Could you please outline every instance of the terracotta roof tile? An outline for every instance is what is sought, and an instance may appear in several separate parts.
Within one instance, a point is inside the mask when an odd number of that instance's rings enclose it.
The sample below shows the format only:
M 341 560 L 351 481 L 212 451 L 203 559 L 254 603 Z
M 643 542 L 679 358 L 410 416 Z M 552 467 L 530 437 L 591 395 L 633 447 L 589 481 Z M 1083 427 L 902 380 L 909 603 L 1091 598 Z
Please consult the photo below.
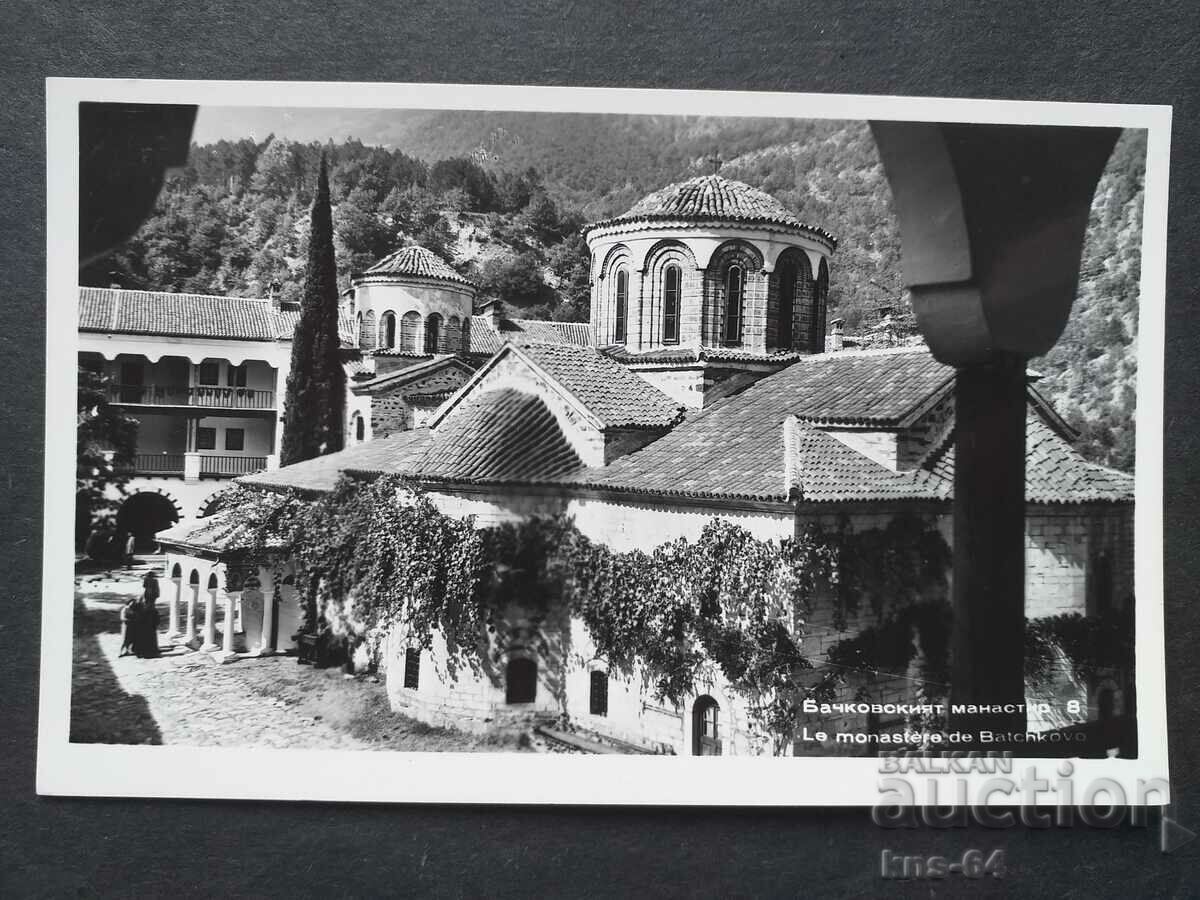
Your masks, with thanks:
M 626 368 L 594 349 L 564 344 L 518 344 L 520 352 L 537 365 L 578 400 L 609 428 L 634 427 L 668 427 L 681 419 L 681 405 Z
M 1134 477 L 1130 474 L 1107 468 L 1086 460 L 1046 422 L 1042 415 L 1031 408 L 1027 421 L 1026 434 L 1026 498 L 1030 503 L 1061 504 L 1098 502 L 1132 502 L 1134 498 Z M 955 454 L 953 443 L 949 441 L 927 463 L 929 469 L 940 477 L 954 481 Z
M 475 287 L 473 283 L 459 274 L 435 253 L 423 247 L 411 246 L 396 251 L 383 258 L 361 273 L 361 276 L 409 276 L 453 282 L 471 287 Z
M 554 416 L 539 397 L 516 390 L 505 388 L 484 393 L 470 400 L 439 426 L 429 447 L 413 471 L 419 477 L 441 480 L 524 483 L 553 479 L 580 469 L 582 463 L 563 435 Z
M 300 316 L 299 310 L 274 308 L 268 299 L 86 287 L 78 288 L 79 330 L 89 332 L 262 341 L 291 340 Z M 355 321 L 343 309 L 339 316 L 339 333 L 343 347 L 356 347 Z
M 526 319 L 502 319 L 500 334 L 492 328 L 489 316 L 471 316 L 467 325 L 466 334 L 467 353 L 494 355 L 505 343 L 536 341 L 546 343 L 557 343 L 592 346 L 593 342 L 590 324 Z
M 708 174 L 669 185 L 646 196 L 622 215 L 587 226 L 589 230 L 617 224 L 668 220 L 723 221 L 739 221 L 755 224 L 782 225 L 794 230 L 808 231 L 820 235 L 835 244 L 836 240 L 825 230 L 802 223 L 774 197 L 743 182 L 731 180 L 717 174 Z
M 274 489 L 289 489 L 314 492 L 330 491 L 343 471 L 354 470 L 389 472 L 405 472 L 423 454 L 429 443 L 430 433 L 426 428 L 397 433 L 352 446 L 342 451 L 237 479 L 241 484 Z

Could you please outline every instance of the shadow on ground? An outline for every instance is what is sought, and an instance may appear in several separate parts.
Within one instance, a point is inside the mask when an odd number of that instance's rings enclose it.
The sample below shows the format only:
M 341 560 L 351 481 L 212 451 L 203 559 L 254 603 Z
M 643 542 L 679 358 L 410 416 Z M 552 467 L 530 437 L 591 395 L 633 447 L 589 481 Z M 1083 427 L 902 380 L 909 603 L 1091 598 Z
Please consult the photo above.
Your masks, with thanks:
M 81 743 L 143 744 L 162 744 L 162 735 L 145 699 L 139 695 L 130 695 L 123 690 L 109 662 L 99 644 L 99 635 L 120 632 L 120 609 L 127 596 L 113 594 L 109 603 L 103 594 L 93 598 L 104 603 L 101 607 L 86 608 L 80 600 L 75 601 L 75 642 L 72 675 L 70 741 Z

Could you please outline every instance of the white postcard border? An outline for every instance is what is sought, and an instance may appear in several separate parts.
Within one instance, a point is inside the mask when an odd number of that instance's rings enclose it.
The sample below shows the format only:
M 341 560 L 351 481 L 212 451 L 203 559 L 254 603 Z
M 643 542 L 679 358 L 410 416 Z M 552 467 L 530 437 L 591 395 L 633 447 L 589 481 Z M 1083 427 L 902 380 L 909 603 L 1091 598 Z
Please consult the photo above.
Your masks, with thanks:
M 187 81 L 53 78 L 47 80 L 47 343 L 42 635 L 37 791 L 51 795 L 435 803 L 759 806 L 871 806 L 882 800 L 877 758 L 805 757 L 672 757 L 286 750 L 73 744 L 69 742 L 73 617 L 73 575 L 61 548 L 72 544 L 74 440 L 78 207 L 78 103 L 84 100 L 240 106 L 446 109 L 1107 126 L 1148 129 L 1138 348 L 1135 538 L 1136 660 L 1138 759 L 1074 760 L 1075 801 L 1103 779 L 1112 779 L 1130 804 L 1168 802 L 1162 787 L 1168 775 L 1162 567 L 1162 486 L 1166 233 L 1171 107 L 1157 106 L 813 94 L 438 84 Z M 972 804 L 1010 805 L 1022 801 L 983 773 L 921 776 L 917 803 L 929 802 L 928 782 L 945 804 L 964 787 Z M 1034 767 L 1041 778 L 1058 778 L 1058 759 L 1016 759 L 1012 779 Z M 1160 788 L 1146 796 L 1147 782 Z

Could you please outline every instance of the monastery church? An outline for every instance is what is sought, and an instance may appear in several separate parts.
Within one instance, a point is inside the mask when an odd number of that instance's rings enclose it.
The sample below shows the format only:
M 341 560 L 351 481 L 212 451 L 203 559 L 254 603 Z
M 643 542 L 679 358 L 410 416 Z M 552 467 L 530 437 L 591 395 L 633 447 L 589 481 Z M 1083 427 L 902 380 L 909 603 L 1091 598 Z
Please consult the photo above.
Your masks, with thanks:
M 81 289 L 81 328 L 92 341 L 162 359 L 164 342 L 194 341 L 192 382 L 173 407 L 145 405 L 142 412 L 191 416 L 177 430 L 182 454 L 200 454 L 231 427 L 253 429 L 262 451 L 249 474 L 231 472 L 246 487 L 310 497 L 329 491 L 343 475 L 367 480 L 389 472 L 408 476 L 447 515 L 474 516 L 479 528 L 536 514 L 566 513 L 588 538 L 617 550 L 649 549 L 680 537 L 695 540 L 713 518 L 735 523 L 762 540 L 793 537 L 810 523 L 877 529 L 902 514 L 923 517 L 949 541 L 954 459 L 954 372 L 921 347 L 844 351 L 828 340 L 827 298 L 837 239 L 819 227 L 801 222 L 764 192 L 713 173 L 674 184 L 648 195 L 624 214 L 587 227 L 592 294 L 589 324 L 510 319 L 498 303 L 479 303 L 474 286 L 426 248 L 405 247 L 353 276 L 342 309 L 343 352 L 349 376 L 345 451 L 282 468 L 271 458 L 278 443 L 277 399 L 261 398 L 261 408 L 186 408 L 198 391 L 280 390 L 293 313 L 274 302 Z M 582 621 L 570 624 L 571 660 L 547 661 L 514 641 L 502 666 L 492 675 L 448 674 L 436 635 L 428 651 L 399 629 L 389 636 L 381 661 L 393 708 L 421 721 L 482 732 L 569 721 L 581 733 L 634 752 L 750 754 L 770 752 L 748 718 L 746 703 L 720 676 L 678 705 L 659 700 L 637 680 L 619 679 L 595 653 Z M 1133 604 L 1133 478 L 1086 461 L 1072 448 L 1073 433 L 1038 392 L 1032 372 L 1028 384 L 1026 495 L 1026 615 L 1097 612 Z M 167 555 L 170 636 L 227 656 L 293 648 L 300 610 L 290 583 L 272 583 L 270 566 L 259 566 L 257 588 L 228 577 L 240 549 L 216 515 L 195 508 L 156 536 Z M 911 700 L 915 682 L 899 671 L 848 682 L 846 697 Z M 1075 686 L 1086 719 L 1120 712 L 1129 685 L 1113 681 Z M 195 332 L 237 325 L 247 336 L 229 359 L 229 334 L 146 334 L 170 314 Z M 832 621 L 807 622 L 805 654 L 846 634 Z M 91 351 L 110 368 L 126 359 L 102 348 Z M 253 379 L 273 368 L 274 387 L 254 388 Z M 1030 719 L 1031 731 L 1068 724 Z M 238 373 L 255 352 L 268 361 Z M 841 727 L 866 727 L 850 715 Z

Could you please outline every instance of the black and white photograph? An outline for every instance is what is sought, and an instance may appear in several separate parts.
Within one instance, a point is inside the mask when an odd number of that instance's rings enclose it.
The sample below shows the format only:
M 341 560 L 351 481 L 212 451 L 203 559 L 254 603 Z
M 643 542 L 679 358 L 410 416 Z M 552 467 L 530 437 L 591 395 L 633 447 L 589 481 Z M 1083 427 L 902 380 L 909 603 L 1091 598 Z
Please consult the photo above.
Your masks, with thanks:
M 39 787 L 45 794 L 558 803 L 872 804 L 881 756 L 1073 760 L 1079 785 L 1106 778 L 1137 804 L 1142 784 L 1167 777 L 1161 567 L 1162 319 L 1169 108 L 804 95 L 457 86 L 77 81 L 50 81 L 47 428 L 74 435 L 75 488 L 69 489 L 70 441 L 48 448 Z M 530 794 L 505 793 L 501 773 L 554 773 Z M 288 776 L 316 765 L 338 770 L 320 783 Z M 196 760 L 206 779 L 179 777 Z

